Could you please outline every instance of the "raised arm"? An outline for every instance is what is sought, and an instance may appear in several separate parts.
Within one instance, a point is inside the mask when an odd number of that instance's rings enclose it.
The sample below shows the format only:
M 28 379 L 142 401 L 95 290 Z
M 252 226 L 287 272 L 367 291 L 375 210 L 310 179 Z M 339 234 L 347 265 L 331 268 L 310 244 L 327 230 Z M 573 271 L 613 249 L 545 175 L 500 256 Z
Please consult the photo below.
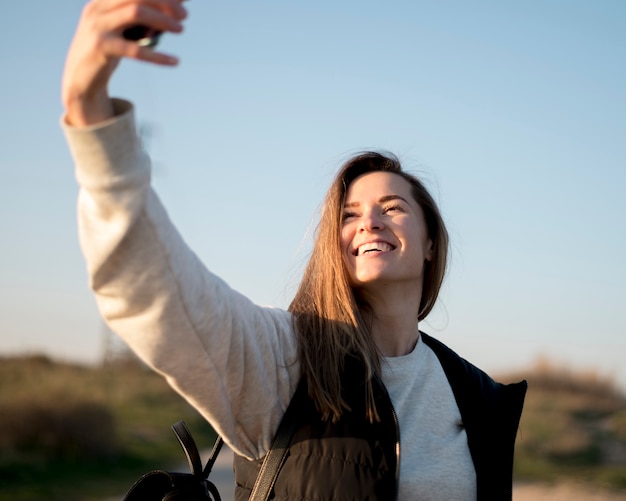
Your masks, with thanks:
M 170 384 L 204 415 L 238 453 L 252 458 L 262 456 L 269 447 L 275 431 L 298 383 L 299 367 L 296 358 L 296 344 L 289 313 L 283 310 L 259 307 L 210 272 L 186 244 L 170 220 L 158 197 L 150 185 L 150 162 L 137 136 L 132 105 L 126 101 L 109 98 L 106 86 L 121 56 L 137 57 L 157 63 L 167 61 L 164 57 L 120 38 L 125 27 L 141 23 L 156 29 L 174 29 L 183 13 L 177 1 L 96 0 L 86 7 L 68 57 L 64 85 L 67 113 L 62 123 L 74 160 L 80 188 L 78 207 L 80 243 L 86 260 L 89 279 L 101 312 L 107 322 L 147 364 L 165 376 Z

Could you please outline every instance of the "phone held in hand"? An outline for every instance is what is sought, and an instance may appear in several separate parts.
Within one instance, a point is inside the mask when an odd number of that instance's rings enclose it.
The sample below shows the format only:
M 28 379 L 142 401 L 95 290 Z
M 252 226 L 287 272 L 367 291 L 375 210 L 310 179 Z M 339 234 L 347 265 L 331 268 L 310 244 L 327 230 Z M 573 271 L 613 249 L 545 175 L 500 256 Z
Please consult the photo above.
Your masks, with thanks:
M 162 32 L 154 30 L 148 27 L 140 25 L 135 25 L 124 30 L 123 35 L 124 38 L 131 41 L 136 41 L 140 46 L 153 48 L 157 45 Z

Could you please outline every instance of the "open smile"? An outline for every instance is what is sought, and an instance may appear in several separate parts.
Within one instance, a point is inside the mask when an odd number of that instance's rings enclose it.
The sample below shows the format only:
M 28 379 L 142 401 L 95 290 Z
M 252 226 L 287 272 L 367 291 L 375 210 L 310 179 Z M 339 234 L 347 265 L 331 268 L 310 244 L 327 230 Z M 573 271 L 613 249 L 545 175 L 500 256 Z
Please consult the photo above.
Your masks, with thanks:
M 395 249 L 395 246 L 383 241 L 379 241 L 375 242 L 371 242 L 363 244 L 357 247 L 353 253 L 354 256 L 359 256 L 370 255 L 380 253 L 384 253 L 392 251 Z

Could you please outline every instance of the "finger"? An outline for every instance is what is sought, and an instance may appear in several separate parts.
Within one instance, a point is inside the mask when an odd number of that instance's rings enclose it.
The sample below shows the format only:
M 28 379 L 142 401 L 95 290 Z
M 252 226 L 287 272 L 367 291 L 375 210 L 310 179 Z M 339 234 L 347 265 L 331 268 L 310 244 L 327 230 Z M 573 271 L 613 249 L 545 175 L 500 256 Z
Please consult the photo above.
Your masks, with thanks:
M 179 63 L 179 59 L 172 55 L 156 51 L 148 47 L 144 47 L 134 42 L 130 42 L 117 37 L 109 37 L 103 44 L 103 51 L 114 57 L 121 58 L 130 58 L 165 66 L 174 66 Z
M 145 7 L 163 12 L 179 21 L 187 17 L 187 12 L 181 3 L 185 0 L 92 0 L 91 4 L 91 8 L 99 14 L 108 14 L 112 12 L 128 12 L 132 13 L 134 8 L 136 12 L 141 12 L 141 7 Z
M 127 28 L 136 25 L 142 25 L 154 30 L 179 33 L 183 30 L 182 20 L 164 11 L 145 4 L 140 4 L 135 3 L 125 5 L 115 10 L 104 13 L 97 18 L 98 30 L 103 33 L 115 33 L 119 35 Z
M 128 30 L 137 29 L 140 25 L 146 33 L 168 32 L 180 33 L 183 28 L 181 22 L 186 16 L 186 12 L 180 4 L 181 0 L 92 0 L 84 9 L 78 31 L 92 41 L 99 45 L 98 39 L 102 40 L 112 35 L 125 37 Z M 128 39 L 137 40 L 131 37 Z

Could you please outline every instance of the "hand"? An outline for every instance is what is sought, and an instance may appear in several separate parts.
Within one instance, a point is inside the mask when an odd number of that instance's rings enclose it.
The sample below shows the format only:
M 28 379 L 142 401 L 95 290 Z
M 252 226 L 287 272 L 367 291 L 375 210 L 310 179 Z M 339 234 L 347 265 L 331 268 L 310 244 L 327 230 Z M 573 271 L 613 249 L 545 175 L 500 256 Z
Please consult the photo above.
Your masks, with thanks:
M 135 42 L 124 39 L 122 33 L 126 28 L 136 25 L 143 25 L 158 31 L 178 33 L 182 31 L 181 21 L 186 17 L 186 11 L 182 5 L 183 0 L 91 0 L 84 8 L 75 34 L 67 55 L 62 84 L 62 98 L 66 111 L 66 119 L 71 125 L 81 126 L 93 124 L 107 119 L 113 116 L 113 109 L 108 93 L 108 82 L 122 58 L 126 57 L 166 66 L 175 66 L 178 62 L 177 58 L 139 45 Z

